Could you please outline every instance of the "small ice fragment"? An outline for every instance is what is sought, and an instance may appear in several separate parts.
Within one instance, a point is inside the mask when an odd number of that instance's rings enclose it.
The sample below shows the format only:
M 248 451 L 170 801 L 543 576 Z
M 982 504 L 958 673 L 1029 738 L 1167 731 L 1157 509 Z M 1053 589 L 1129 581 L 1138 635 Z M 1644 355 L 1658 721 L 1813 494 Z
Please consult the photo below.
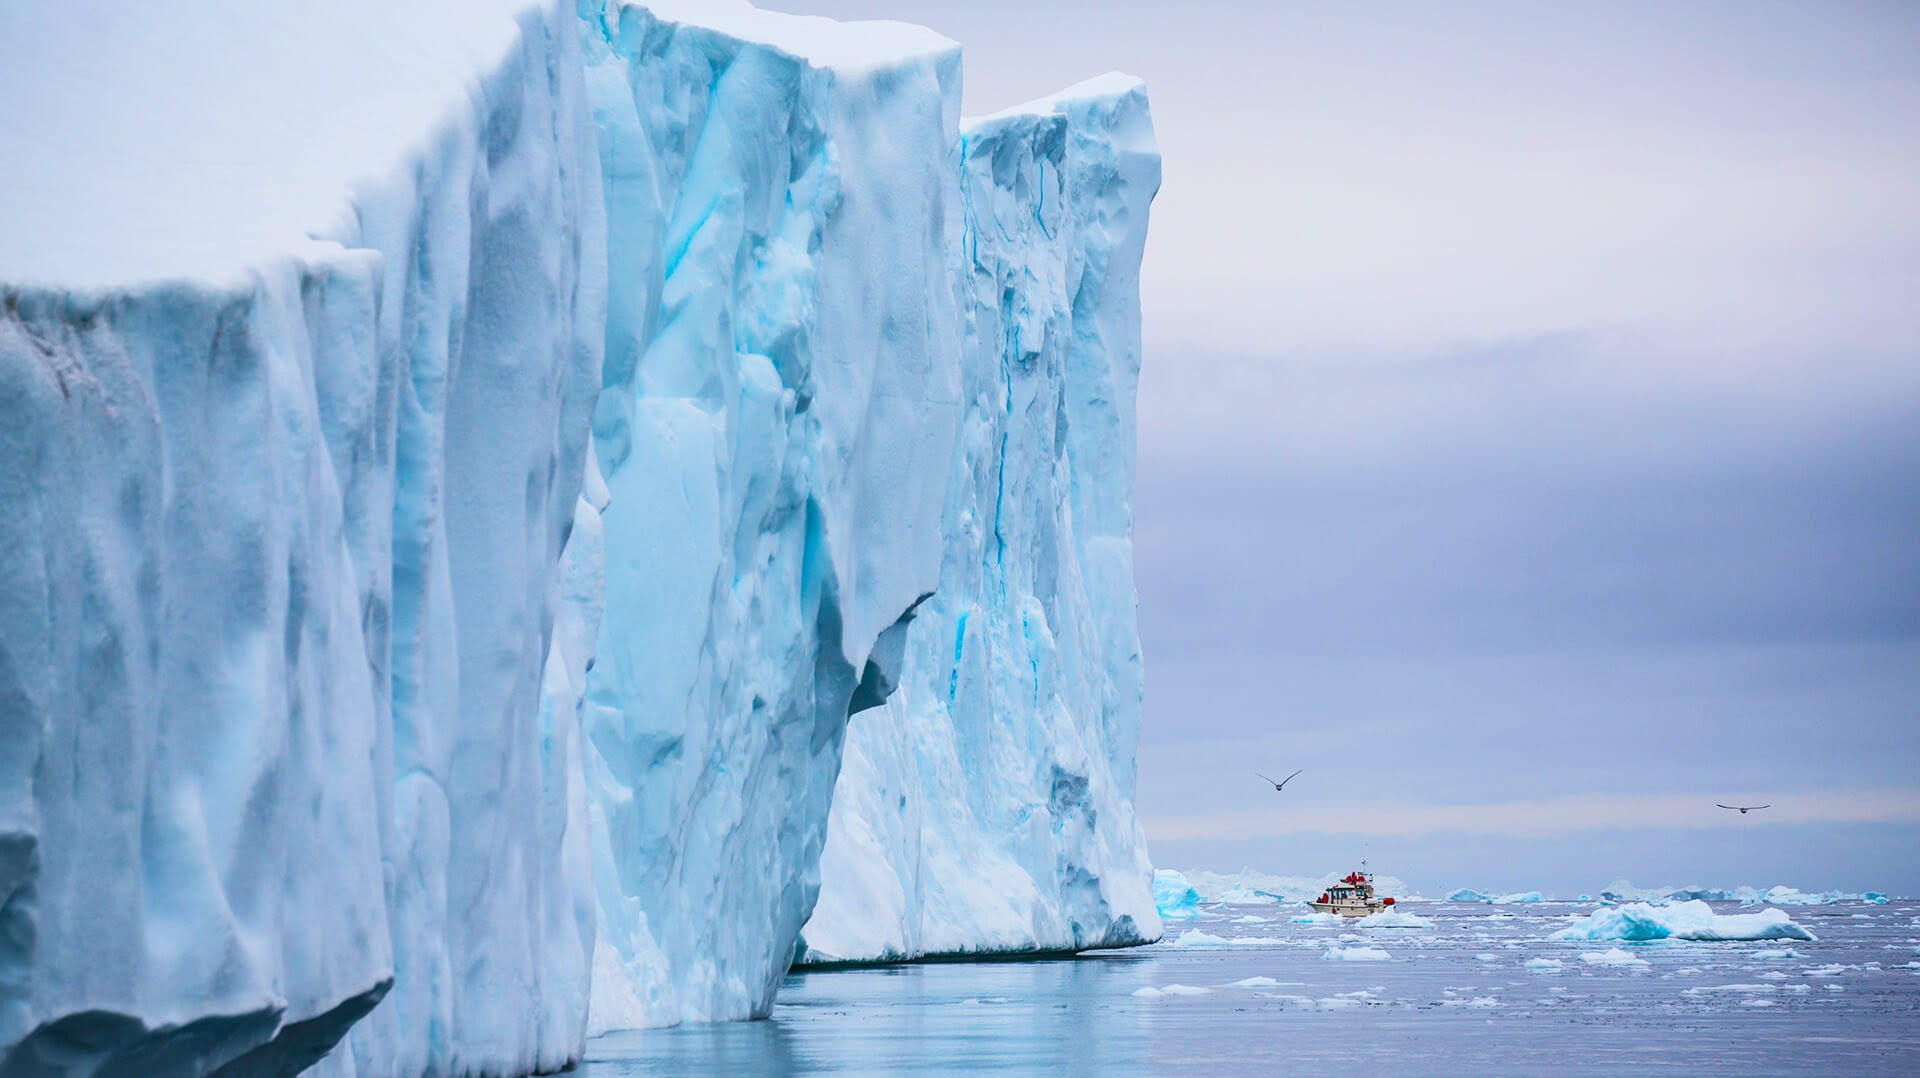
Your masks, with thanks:
M 1620 948 L 1616 947 L 1604 952 L 1582 952 L 1579 957 L 1582 961 L 1591 965 L 1619 967 L 1643 967 L 1651 964 Z
M 1212 990 L 1208 988 L 1178 984 L 1172 984 L 1157 988 L 1149 986 L 1136 989 L 1131 995 L 1142 998 L 1157 998 L 1167 996 L 1194 996 L 1210 994 Z
M 1323 960 L 1332 961 L 1383 961 L 1390 960 L 1390 955 L 1383 949 L 1367 946 L 1340 946 L 1336 945 L 1328 949 L 1323 955 Z

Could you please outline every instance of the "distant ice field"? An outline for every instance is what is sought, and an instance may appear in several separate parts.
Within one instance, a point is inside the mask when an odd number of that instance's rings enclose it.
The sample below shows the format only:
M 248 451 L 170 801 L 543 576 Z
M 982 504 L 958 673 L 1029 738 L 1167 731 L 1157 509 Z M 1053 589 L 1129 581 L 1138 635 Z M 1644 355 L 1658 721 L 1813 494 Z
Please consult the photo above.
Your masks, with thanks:
M 1920 1074 L 1920 902 L 1896 900 L 1884 905 L 1852 901 L 1786 911 L 1816 939 L 1725 942 L 1548 939 L 1595 910 L 1593 903 L 1540 902 L 1494 909 L 1480 902 L 1407 902 L 1403 912 L 1432 922 L 1431 928 L 1368 928 L 1297 920 L 1305 906 L 1208 904 L 1156 946 L 1055 961 L 927 964 L 793 975 L 783 985 L 771 1021 L 617 1033 L 590 1042 L 585 1075 L 859 1072 L 987 1068 L 1020 1073 L 1272 1073 L 1277 1068 L 1380 1067 L 1388 1073 L 1539 1073 L 1548 1059 L 1555 1073 L 1635 1073 L 1673 1068 L 1718 1073 L 1786 1073 L 1840 1067 L 1853 1074 Z M 1718 916 L 1751 913 L 1736 902 L 1712 902 Z M 1344 957 L 1384 951 L 1385 959 Z

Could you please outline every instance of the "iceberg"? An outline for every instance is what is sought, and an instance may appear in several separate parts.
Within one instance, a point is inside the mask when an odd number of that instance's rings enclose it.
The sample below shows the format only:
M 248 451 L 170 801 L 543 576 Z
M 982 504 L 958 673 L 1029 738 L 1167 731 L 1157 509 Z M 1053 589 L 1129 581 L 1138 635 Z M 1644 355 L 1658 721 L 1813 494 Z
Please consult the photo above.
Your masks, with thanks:
M 1160 164 L 1139 82 L 1111 75 L 995 116 L 967 122 L 960 131 L 962 354 L 958 437 L 945 471 L 939 579 L 904 631 L 890 698 L 851 719 L 821 862 L 820 902 L 803 931 L 802 963 L 1084 949 L 1144 944 L 1161 936 L 1144 836 L 1133 810 L 1134 752 L 1140 718 L 1141 671 L 1132 568 L 1133 402 L 1139 362 L 1138 271 Z
M 1502 905 L 1509 904 L 1538 903 L 1546 901 L 1544 895 L 1537 891 L 1492 895 L 1468 888 L 1460 888 L 1445 896 L 1448 901 Z
M 1817 938 L 1780 911 L 1771 909 L 1751 914 L 1724 915 L 1715 913 L 1705 901 L 1692 900 L 1659 907 L 1641 903 L 1598 909 L 1548 937 L 1557 940 L 1616 940 L 1636 942 L 1670 939 L 1705 941 L 1735 941 L 1781 939 L 1813 940 Z
M 1139 262 L 1159 167 L 1141 85 L 1118 75 L 961 128 L 958 46 L 919 27 L 774 15 L 734 1 L 344 1 L 126 10 L 104 24 L 79 8 L 0 12 L 0 88 L 34 97 L 1 107 L 0 452 L 0 638 L 0 1069 L 32 1070 L 82 1052 L 86 1068 L 342 1074 L 548 1072 L 575 1063 L 591 1030 L 764 1015 L 795 956 L 881 957 L 1141 944 L 1162 933 L 1132 794 L 1140 679 L 1130 536 Z
M 0 220 L 0 602 L 0 920 L 0 1066 L 29 1072 L 80 1051 L 79 1067 L 165 1072 L 291 1073 L 316 1063 L 347 1035 L 358 1073 L 556 1069 L 579 1057 L 595 919 L 585 878 L 575 739 L 544 727 L 541 699 L 559 600 L 561 558 L 587 478 L 589 419 L 601 368 L 606 276 L 602 189 L 572 5 L 432 0 L 403 7 L 351 0 L 336 4 L 142 6 L 103 21 L 82 8 L 8 6 L 0 15 L 0 157 L 9 162 Z M 393 37 L 410 47 L 368 56 L 369 37 Z
M 1200 896 L 1181 873 L 1171 870 L 1156 870 L 1152 882 L 1154 900 L 1157 911 L 1162 920 L 1191 920 L 1202 916 L 1199 908 Z

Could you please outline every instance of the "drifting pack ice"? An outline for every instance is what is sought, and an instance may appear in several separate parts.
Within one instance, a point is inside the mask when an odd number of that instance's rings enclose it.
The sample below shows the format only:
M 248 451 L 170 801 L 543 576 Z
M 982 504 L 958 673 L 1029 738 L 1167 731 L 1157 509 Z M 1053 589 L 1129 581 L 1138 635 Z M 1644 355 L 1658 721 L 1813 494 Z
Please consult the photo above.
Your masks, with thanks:
M 1114 75 L 963 127 L 958 47 L 921 28 L 770 15 L 738 3 L 352 2 L 131 8 L 105 23 L 59 8 L 0 14 L 0 21 L 0 843 L 0 1067 L 42 1070 L 528 1073 L 578 1060 L 589 1029 L 765 1015 L 789 963 L 1126 945 L 1161 935 L 1132 794 L 1140 683 L 1129 539 L 1140 259 L 1159 167 L 1142 87 Z

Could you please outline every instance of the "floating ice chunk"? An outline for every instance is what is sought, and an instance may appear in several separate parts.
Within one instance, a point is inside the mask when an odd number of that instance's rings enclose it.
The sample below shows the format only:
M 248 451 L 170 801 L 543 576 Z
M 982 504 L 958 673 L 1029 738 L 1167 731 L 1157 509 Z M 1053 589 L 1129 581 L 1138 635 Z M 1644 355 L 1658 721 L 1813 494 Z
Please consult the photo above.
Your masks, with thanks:
M 1824 978 L 1837 976 L 1848 970 L 1859 968 L 1854 966 L 1839 964 L 1828 964 L 1820 966 L 1813 967 L 1803 971 L 1806 976 Z
M 1314 912 L 1295 916 L 1290 919 L 1292 923 L 1322 926 L 1333 926 L 1341 923 L 1342 917 L 1338 914 L 1323 912 Z
M 1480 953 L 1475 956 L 1477 961 L 1484 962 L 1496 962 L 1500 959 L 1498 955 L 1491 953 Z
M 1276 987 L 1281 984 L 1276 979 L 1265 976 L 1254 976 L 1230 983 L 1224 987 L 1247 988 L 1255 988 Z
M 1777 970 L 1765 972 L 1758 974 L 1759 979 L 1771 981 L 1783 981 L 1788 979 L 1789 975 Z
M 1767 1007 L 1771 1007 L 1775 1005 L 1774 1001 L 1765 999 L 1756 999 L 1742 1000 L 1742 1006 L 1763 1008 Z
M 1179 984 L 1172 984 L 1161 987 L 1146 986 L 1135 990 L 1132 995 L 1139 998 L 1158 998 L 1170 996 L 1196 996 L 1209 994 L 1213 991 L 1209 988 Z
M 1700 997 L 1721 993 L 1767 994 L 1781 991 L 1780 986 L 1772 984 L 1737 983 L 1711 986 L 1699 986 L 1684 990 L 1683 995 Z
M 1322 957 L 1325 961 L 1389 961 L 1391 957 L 1384 949 L 1368 946 L 1335 946 L 1328 949 Z
M 1777 959 L 1804 958 L 1805 955 L 1791 948 L 1770 948 L 1752 952 L 1750 957 L 1756 959 Z
M 1202 916 L 1199 906 L 1201 897 L 1181 872 L 1170 870 L 1156 870 L 1153 877 L 1153 898 L 1162 920 L 1193 920 Z
M 1180 948 L 1208 948 L 1229 946 L 1229 940 L 1198 929 L 1188 929 L 1171 942 L 1170 946 Z
M 1393 909 L 1390 909 L 1361 918 L 1357 927 L 1364 929 L 1388 929 L 1433 928 L 1435 923 L 1424 917 Z
M 1585 952 L 1580 954 L 1580 960 L 1590 965 L 1616 967 L 1643 967 L 1651 965 L 1646 960 L 1639 958 L 1620 948 L 1616 947 L 1604 952 Z
M 1537 903 L 1545 901 L 1544 895 L 1538 891 L 1521 892 L 1497 895 L 1493 895 L 1468 888 L 1461 888 L 1447 895 L 1448 901 L 1481 903 L 1498 905 L 1528 903 Z
M 1596 910 L 1549 937 L 1560 940 L 1618 940 L 1634 942 L 1667 939 L 1714 941 L 1780 939 L 1812 940 L 1817 938 L 1777 909 L 1742 915 L 1717 915 L 1706 902 L 1696 900 L 1660 907 L 1639 903 Z
M 1561 960 L 1546 958 L 1535 958 L 1527 961 L 1524 965 L 1530 971 L 1539 973 L 1556 972 L 1564 970 L 1564 964 Z

